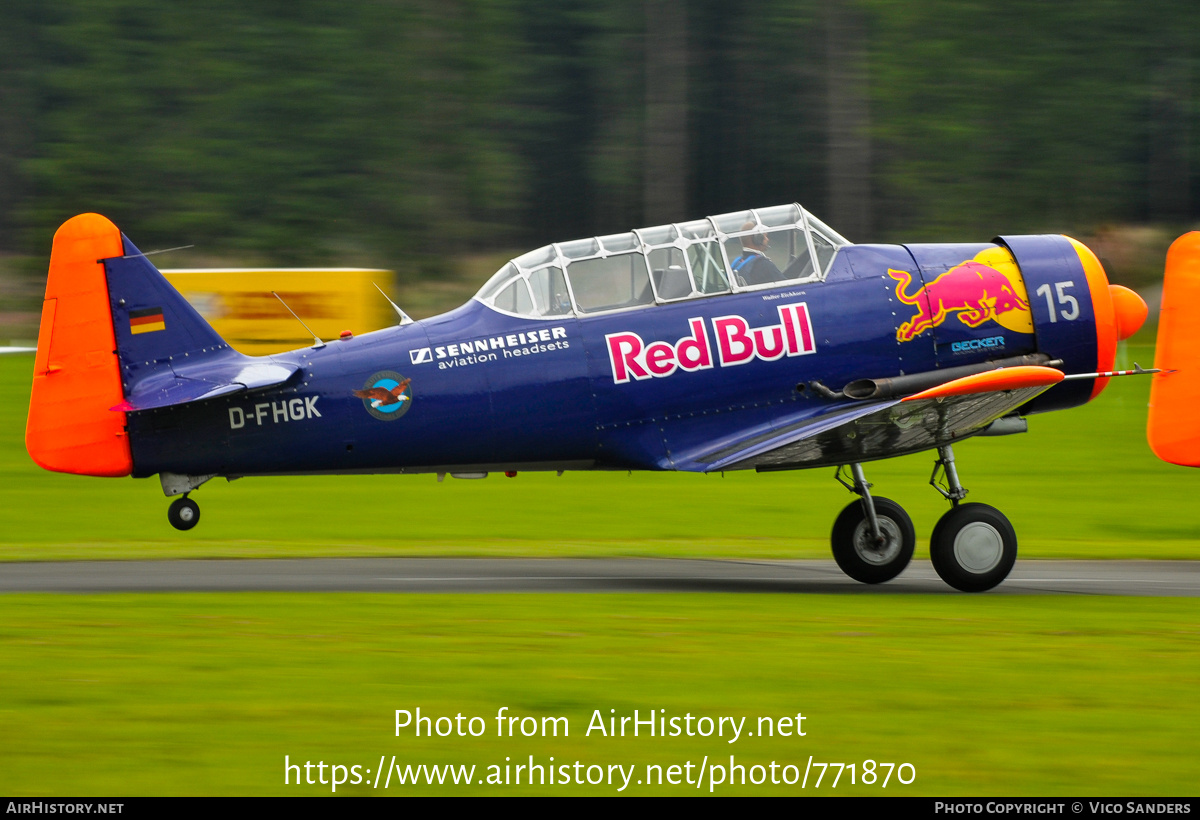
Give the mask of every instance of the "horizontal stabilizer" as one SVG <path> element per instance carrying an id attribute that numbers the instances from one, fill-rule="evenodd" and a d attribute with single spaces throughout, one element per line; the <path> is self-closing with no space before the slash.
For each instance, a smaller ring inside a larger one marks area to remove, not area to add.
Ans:
<path id="1" fill-rule="evenodd" d="M 246 362 L 245 357 L 238 355 L 225 360 L 209 361 L 158 372 L 139 381 L 124 402 L 109 409 L 123 412 L 149 410 L 201 401 L 229 394 L 275 387 L 286 383 L 301 369 L 298 365 L 273 362 Z"/>

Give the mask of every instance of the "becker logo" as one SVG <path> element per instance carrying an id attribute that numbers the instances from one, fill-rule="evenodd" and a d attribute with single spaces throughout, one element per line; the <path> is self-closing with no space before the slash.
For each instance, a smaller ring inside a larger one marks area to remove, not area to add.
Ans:
<path id="1" fill-rule="evenodd" d="M 716 345 L 717 364 L 722 367 L 741 365 L 754 360 L 773 361 L 786 357 L 815 353 L 815 342 L 806 303 L 778 306 L 780 323 L 752 329 L 746 320 L 739 316 L 724 316 L 711 319 Z M 605 337 L 615 384 L 622 384 L 634 380 L 668 377 L 678 370 L 689 372 L 715 367 L 712 346 L 703 318 L 688 319 L 690 334 L 673 343 L 659 341 L 648 344 L 635 332 L 608 333 Z"/>

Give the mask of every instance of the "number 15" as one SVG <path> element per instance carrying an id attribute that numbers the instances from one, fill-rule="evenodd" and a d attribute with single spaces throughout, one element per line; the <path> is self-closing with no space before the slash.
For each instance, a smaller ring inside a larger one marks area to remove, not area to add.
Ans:
<path id="1" fill-rule="evenodd" d="M 1074 287 L 1074 281 L 1054 282 L 1054 288 L 1058 301 L 1058 305 L 1062 307 L 1061 312 L 1057 311 L 1052 297 L 1050 285 L 1045 283 L 1035 291 L 1036 295 L 1044 296 L 1046 300 L 1051 323 L 1057 323 L 1059 316 L 1067 322 L 1078 318 L 1080 314 L 1079 303 L 1075 297 L 1064 292 L 1066 289 Z"/>

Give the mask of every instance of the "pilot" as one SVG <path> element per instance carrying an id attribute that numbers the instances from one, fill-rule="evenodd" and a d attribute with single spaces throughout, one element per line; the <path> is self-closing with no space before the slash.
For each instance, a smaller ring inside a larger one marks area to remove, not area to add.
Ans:
<path id="1" fill-rule="evenodd" d="M 769 245 L 769 237 L 764 233 L 754 233 L 741 236 L 742 252 L 730 265 L 740 285 L 747 286 L 771 283 L 783 278 L 779 269 L 765 253 Z M 756 224 L 747 221 L 742 227 L 743 232 L 753 230 Z"/>

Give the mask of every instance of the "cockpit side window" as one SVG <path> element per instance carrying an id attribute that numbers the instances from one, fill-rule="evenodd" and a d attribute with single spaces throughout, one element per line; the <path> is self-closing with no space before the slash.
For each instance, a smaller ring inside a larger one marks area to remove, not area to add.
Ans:
<path id="1" fill-rule="evenodd" d="M 815 273 L 806 233 L 802 227 L 791 225 L 770 228 L 749 220 L 740 226 L 738 231 L 723 243 L 734 279 L 741 288 L 808 279 Z"/>
<path id="2" fill-rule="evenodd" d="M 818 269 L 822 275 L 826 273 L 833 258 L 836 252 L 834 245 L 819 232 L 813 230 L 812 238 L 818 261 Z"/>
<path id="3" fill-rule="evenodd" d="M 687 246 L 687 255 L 698 294 L 715 294 L 728 292 L 730 288 L 718 243 L 714 241 L 700 242 Z"/>
<path id="4" fill-rule="evenodd" d="M 655 289 L 660 300 L 671 301 L 691 297 L 695 292 L 686 265 L 684 252 L 679 247 L 667 247 L 653 250 L 647 253 Z"/>
<path id="5" fill-rule="evenodd" d="M 563 272 L 559 267 L 553 266 L 539 269 L 530 274 L 528 279 L 537 313 L 542 316 L 558 316 L 571 314 L 571 302 Z"/>
<path id="6" fill-rule="evenodd" d="M 654 298 L 644 256 L 639 253 L 626 253 L 607 257 L 573 261 L 568 267 L 566 272 L 577 308 L 583 313 L 587 313 L 653 304 Z"/>
<path id="7" fill-rule="evenodd" d="M 524 278 L 518 276 L 514 279 L 496 295 L 492 303 L 496 308 L 509 312 L 524 315 L 532 313 L 533 309 L 533 302 Z"/>

